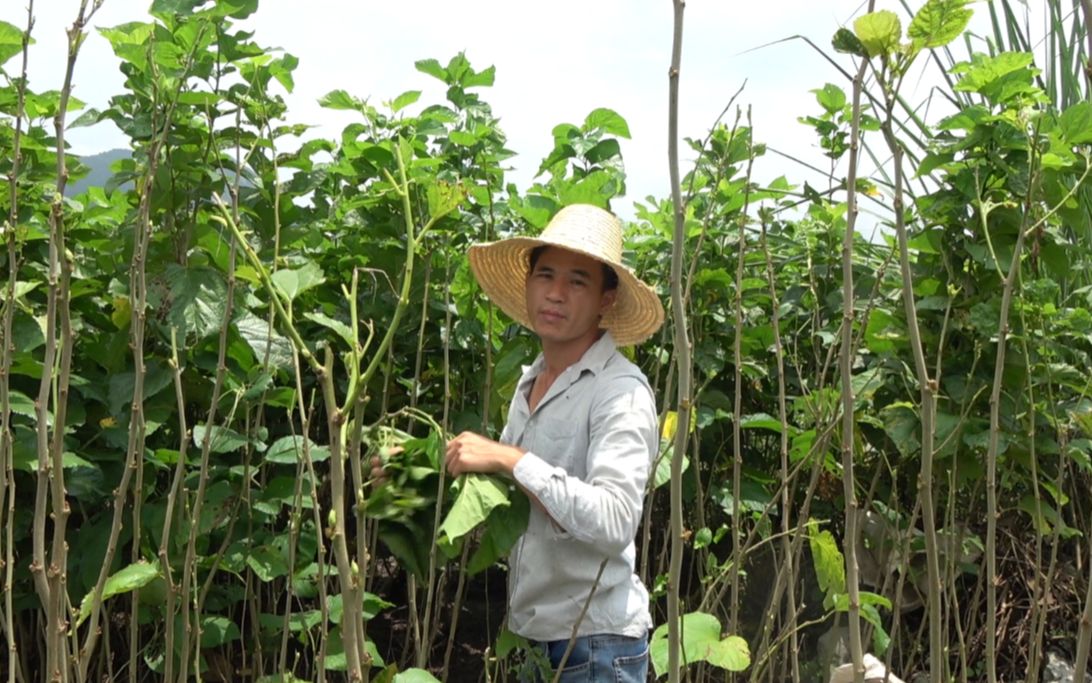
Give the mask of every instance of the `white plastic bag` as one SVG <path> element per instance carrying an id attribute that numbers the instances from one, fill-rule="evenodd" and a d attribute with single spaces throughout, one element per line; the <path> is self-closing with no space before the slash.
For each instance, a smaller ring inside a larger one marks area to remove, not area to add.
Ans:
<path id="1" fill-rule="evenodd" d="M 865 654 L 862 659 L 865 670 L 864 678 L 867 683 L 882 683 L 886 680 L 890 683 L 905 683 L 901 679 L 893 674 L 887 675 L 886 665 L 871 654 Z M 854 677 L 852 662 L 838 667 L 832 671 L 830 683 L 853 683 Z"/>

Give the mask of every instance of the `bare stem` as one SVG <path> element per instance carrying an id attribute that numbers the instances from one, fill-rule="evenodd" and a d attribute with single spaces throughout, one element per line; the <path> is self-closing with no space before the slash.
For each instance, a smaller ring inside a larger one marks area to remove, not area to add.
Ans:
<path id="1" fill-rule="evenodd" d="M 858 212 L 856 193 L 860 139 L 861 94 L 867 62 L 863 59 L 852 84 L 852 117 L 847 178 L 847 216 L 842 248 L 843 300 L 843 313 L 839 361 L 842 405 L 842 458 L 845 507 L 845 534 L 843 545 L 846 569 L 846 586 L 848 594 L 848 621 L 851 657 L 855 683 L 864 683 L 863 653 L 861 638 L 859 584 L 856 553 L 858 513 L 854 469 L 855 414 L 852 379 L 853 351 L 853 328 L 855 300 L 853 269 L 853 243 Z"/>
<path id="2" fill-rule="evenodd" d="M 13 132 L 11 170 L 8 180 L 9 198 L 9 213 L 6 224 L 0 227 L 0 233 L 6 243 L 6 264 L 9 273 L 5 289 L 0 327 L 0 521 L 4 530 L 2 563 L 4 570 L 2 591 L 3 597 L 3 627 L 6 644 L 8 667 L 8 683 L 15 683 L 20 659 L 14 621 L 13 594 L 15 505 L 14 451 L 11 424 L 11 409 L 9 375 L 13 359 L 13 318 L 19 261 L 16 237 L 16 227 L 18 219 L 18 186 L 28 62 L 28 47 L 34 23 L 33 0 L 29 0 L 27 10 L 27 25 L 22 37 L 22 65 L 16 87 L 15 127 Z"/>
<path id="3" fill-rule="evenodd" d="M 691 407 L 691 358 L 685 311 L 682 299 L 683 288 L 682 277 L 685 243 L 685 220 L 686 208 L 682 200 L 679 167 L 678 132 L 679 82 L 682 51 L 684 0 L 673 0 L 674 15 L 671 65 L 669 71 L 669 96 L 668 153 L 674 224 L 670 285 L 675 331 L 675 348 L 678 367 L 677 423 L 671 467 L 670 496 L 670 532 L 671 544 L 668 586 L 668 673 L 670 683 L 679 683 L 681 673 L 680 650 L 681 639 L 680 588 L 683 548 L 682 464 L 686 449 Z"/>

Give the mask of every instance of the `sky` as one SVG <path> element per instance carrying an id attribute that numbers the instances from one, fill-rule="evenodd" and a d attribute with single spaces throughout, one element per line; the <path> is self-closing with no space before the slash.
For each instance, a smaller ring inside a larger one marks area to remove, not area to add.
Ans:
<path id="1" fill-rule="evenodd" d="M 246 22 L 259 44 L 282 49 L 299 58 L 294 91 L 287 95 L 289 121 L 316 124 L 316 134 L 333 138 L 353 116 L 320 108 L 316 101 L 332 89 L 342 89 L 377 104 L 408 90 L 424 90 L 420 103 L 438 102 L 444 97 L 439 81 L 416 71 L 414 61 L 432 57 L 443 63 L 462 50 L 476 69 L 496 66 L 496 85 L 482 92 L 508 136 L 508 147 L 517 153 L 510 176 L 521 188 L 529 185 L 541 160 L 552 148 L 551 128 L 562 122 L 578 124 L 596 107 L 611 107 L 627 120 L 633 139 L 621 143 L 628 178 L 628 196 L 613 205 L 621 215 L 632 218 L 632 201 L 668 196 L 668 75 L 672 38 L 672 0 L 556 0 L 536 4 L 511 0 L 401 0 L 394 2 L 342 0 L 262 0 L 257 13 Z M 865 10 L 862 0 L 779 0 L 775 2 L 691 0 L 685 8 L 680 89 L 680 136 L 701 138 L 742 85 L 737 105 L 751 106 L 756 141 L 814 164 L 825 165 L 812 130 L 797 122 L 797 117 L 820 111 L 811 91 L 828 82 L 850 89 L 842 74 L 797 36 L 805 36 L 827 51 L 832 34 Z M 29 69 L 30 87 L 37 90 L 59 89 L 64 75 L 65 29 L 76 16 L 80 0 L 37 0 Z M 76 65 L 74 95 L 97 108 L 123 89 L 123 76 L 105 38 L 91 30 Z M 68 137 L 76 152 L 86 154 L 126 146 L 126 139 L 109 123 L 72 131 Z M 106 0 L 90 25 L 103 28 L 148 18 L 149 0 Z M 799 164 L 771 154 L 756 164 L 755 178 L 767 181 L 783 173 L 797 181 L 808 174 Z M 4 0 L 0 5 L 0 19 L 25 26 L 27 0 Z M 928 75 L 906 80 L 912 102 L 925 98 L 933 81 Z M 898 0 L 878 1 L 876 7 L 904 14 Z M 847 55 L 836 55 L 846 70 L 851 66 Z"/>

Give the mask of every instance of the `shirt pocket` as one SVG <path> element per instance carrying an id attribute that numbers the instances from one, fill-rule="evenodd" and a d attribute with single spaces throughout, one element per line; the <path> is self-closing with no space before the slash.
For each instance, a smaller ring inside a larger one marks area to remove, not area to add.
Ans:
<path id="1" fill-rule="evenodd" d="M 575 474 L 573 467 L 574 456 L 579 446 L 576 436 L 576 425 L 573 420 L 553 417 L 542 417 L 538 426 L 537 434 L 538 448 L 535 452 L 552 465 L 565 469 L 568 474 Z"/>

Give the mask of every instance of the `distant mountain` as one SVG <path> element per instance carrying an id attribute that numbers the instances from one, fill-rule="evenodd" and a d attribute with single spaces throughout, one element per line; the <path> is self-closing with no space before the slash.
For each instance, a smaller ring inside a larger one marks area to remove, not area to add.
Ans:
<path id="1" fill-rule="evenodd" d="M 130 150 L 120 149 L 113 149 L 100 153 L 81 157 L 82 163 L 89 167 L 90 171 L 86 176 L 79 180 L 68 184 L 66 191 L 66 196 L 74 196 L 80 194 L 90 187 L 105 186 L 112 176 L 111 165 L 119 159 L 129 158 L 131 154 Z"/>

